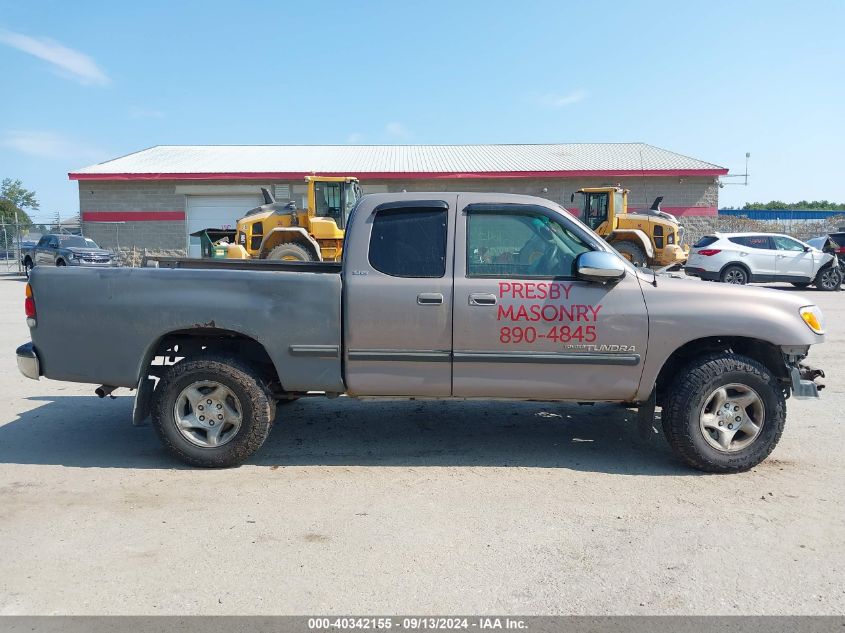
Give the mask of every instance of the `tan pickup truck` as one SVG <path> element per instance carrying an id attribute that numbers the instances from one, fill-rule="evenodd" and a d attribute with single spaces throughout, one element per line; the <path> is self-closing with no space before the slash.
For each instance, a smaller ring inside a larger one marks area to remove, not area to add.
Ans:
<path id="1" fill-rule="evenodd" d="M 351 214 L 342 263 L 164 259 L 151 262 L 155 267 L 94 270 L 35 268 L 26 305 L 32 341 L 17 349 L 19 367 L 26 376 L 99 384 L 100 396 L 118 387 L 136 388 L 135 422 L 150 416 L 161 440 L 178 459 L 201 467 L 238 465 L 262 446 L 275 420 L 278 405 L 317 391 L 328 396 L 514 399 L 616 403 L 638 408 L 649 426 L 658 406 L 666 438 L 680 458 L 695 468 L 713 472 L 739 472 L 760 463 L 774 449 L 784 429 L 787 397 L 817 397 L 819 371 L 802 364 L 811 347 L 825 340 L 821 311 L 795 295 L 764 289 L 718 285 L 664 276 L 634 267 L 582 223 L 551 201 L 512 194 L 440 193 L 374 194 L 361 199 Z"/>

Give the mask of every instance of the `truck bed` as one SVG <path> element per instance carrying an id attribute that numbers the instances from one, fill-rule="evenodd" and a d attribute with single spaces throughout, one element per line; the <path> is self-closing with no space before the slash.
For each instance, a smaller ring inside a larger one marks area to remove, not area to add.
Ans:
<path id="1" fill-rule="evenodd" d="M 344 391 L 341 369 L 341 286 L 340 264 L 160 258 L 158 267 L 102 269 L 35 267 L 31 281 L 37 312 L 37 326 L 31 330 L 33 344 L 41 365 L 42 375 L 52 379 L 128 387 L 134 387 L 162 338 L 176 332 L 199 329 L 212 336 L 236 334 L 253 339 L 265 348 L 285 389 L 292 391 Z"/>

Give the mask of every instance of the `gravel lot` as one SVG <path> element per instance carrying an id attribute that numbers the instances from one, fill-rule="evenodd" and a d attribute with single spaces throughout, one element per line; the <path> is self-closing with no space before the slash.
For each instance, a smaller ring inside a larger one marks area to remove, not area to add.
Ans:
<path id="1" fill-rule="evenodd" d="M 678 464 L 659 435 L 647 443 L 639 439 L 631 412 L 614 408 L 537 403 L 304 401 L 285 408 L 264 450 L 248 465 L 228 471 L 191 471 L 165 457 L 151 428 L 130 426 L 131 396 L 99 401 L 90 385 L 26 380 L 16 371 L 14 348 L 29 339 L 22 308 L 24 283 L 17 278 L 0 278 L 0 556 L 0 614 L 300 614 L 304 613 L 727 614 L 845 614 L 845 470 L 841 456 L 845 435 L 845 293 L 800 292 L 825 310 L 829 331 L 828 344 L 814 350 L 810 361 L 828 371 L 827 387 L 820 401 L 790 401 L 786 433 L 773 456 L 750 473 L 725 476 L 701 475 Z"/>

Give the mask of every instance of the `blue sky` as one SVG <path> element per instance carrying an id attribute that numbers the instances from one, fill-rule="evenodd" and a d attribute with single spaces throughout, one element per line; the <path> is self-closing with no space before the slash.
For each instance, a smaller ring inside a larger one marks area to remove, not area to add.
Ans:
<path id="1" fill-rule="evenodd" d="M 844 201 L 841 154 L 845 139 L 845 37 L 845 2 L 719 2 L 491 2 L 318 2 L 62 2 L 0 1 L 0 68 L 5 86 L 0 103 L 0 177 L 19 177 L 39 194 L 44 218 L 78 213 L 77 185 L 67 180 L 67 171 L 157 144 L 608 142 L 641 140 L 743 172 L 745 151 L 751 151 L 751 187 L 727 186 L 720 192 L 721 207 L 750 200 L 824 198 Z"/>

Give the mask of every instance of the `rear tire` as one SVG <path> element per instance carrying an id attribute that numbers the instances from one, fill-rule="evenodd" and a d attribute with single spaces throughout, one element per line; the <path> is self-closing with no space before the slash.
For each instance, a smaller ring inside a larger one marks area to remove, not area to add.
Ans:
<path id="1" fill-rule="evenodd" d="M 815 287 L 819 290 L 826 291 L 833 291 L 838 290 L 842 283 L 842 274 L 839 268 L 828 267 L 819 271 L 814 282 Z"/>
<path id="2" fill-rule="evenodd" d="M 239 465 L 261 448 L 268 436 L 275 417 L 276 403 L 268 393 L 259 374 L 238 358 L 210 354 L 179 362 L 169 367 L 163 374 L 155 391 L 151 418 L 154 427 L 166 449 L 175 457 L 188 465 L 206 468 L 223 468 Z"/>
<path id="3" fill-rule="evenodd" d="M 31 276 L 32 271 L 34 267 L 33 263 L 31 259 L 27 258 L 24 262 L 24 270 L 26 278 L 29 279 Z"/>
<path id="4" fill-rule="evenodd" d="M 648 263 L 648 259 L 646 254 L 640 246 L 632 242 L 624 241 L 612 243 L 612 246 L 627 260 L 636 266 L 641 267 L 646 267 Z"/>
<path id="5" fill-rule="evenodd" d="M 316 260 L 311 251 L 301 245 L 293 243 L 287 243 L 276 246 L 268 253 L 267 258 L 272 260 L 299 261 L 307 262 Z"/>
<path id="6" fill-rule="evenodd" d="M 720 279 L 721 282 L 736 285 L 746 285 L 749 281 L 748 272 L 742 266 L 736 265 L 728 265 L 722 272 Z"/>
<path id="7" fill-rule="evenodd" d="M 759 464 L 770 454 L 777 444 L 784 430 L 786 411 L 783 389 L 770 371 L 757 361 L 731 352 L 701 357 L 689 364 L 678 376 L 668 390 L 662 413 L 662 424 L 667 441 L 676 454 L 693 468 L 712 473 L 732 473 L 745 471 Z M 738 428 L 729 430 L 728 424 L 736 424 Z"/>

